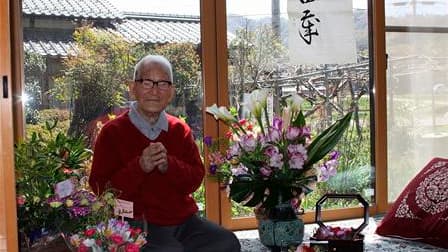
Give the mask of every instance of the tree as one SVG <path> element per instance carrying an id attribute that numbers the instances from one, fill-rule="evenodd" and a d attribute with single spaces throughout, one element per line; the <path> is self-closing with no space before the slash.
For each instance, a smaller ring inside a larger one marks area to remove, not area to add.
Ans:
<path id="1" fill-rule="evenodd" d="M 151 53 L 163 55 L 171 62 L 173 69 L 173 77 L 176 90 L 176 95 L 171 104 L 175 109 L 171 112 L 177 115 L 182 115 L 187 117 L 188 122 L 192 127 L 202 123 L 201 116 L 201 108 L 202 106 L 200 97 L 202 97 L 201 78 L 200 70 L 201 71 L 200 59 L 198 55 L 194 44 L 190 43 L 170 43 L 172 44 L 156 45 L 151 52 Z"/>
<path id="2" fill-rule="evenodd" d="M 126 41 L 120 36 L 103 30 L 98 30 L 88 26 L 77 29 L 73 34 L 76 46 L 78 50 L 76 56 L 70 56 L 63 62 L 64 66 L 63 74 L 55 80 L 55 89 L 53 90 L 59 100 L 70 103 L 72 118 L 68 134 L 77 136 L 88 133 L 87 128 L 90 122 L 102 115 L 112 112 L 113 108 L 125 104 L 127 93 L 127 82 L 132 74 L 136 59 L 137 52 L 141 50 L 141 47 Z"/>
<path id="3" fill-rule="evenodd" d="M 272 78 L 278 67 L 279 59 L 284 58 L 285 49 L 278 37 L 274 32 L 270 25 L 262 25 L 258 26 L 253 30 L 250 31 L 248 21 L 245 27 L 236 31 L 236 37 L 230 42 L 229 49 L 229 63 L 230 101 L 232 105 L 238 107 L 244 93 L 248 93 L 260 86 L 259 83 Z"/>

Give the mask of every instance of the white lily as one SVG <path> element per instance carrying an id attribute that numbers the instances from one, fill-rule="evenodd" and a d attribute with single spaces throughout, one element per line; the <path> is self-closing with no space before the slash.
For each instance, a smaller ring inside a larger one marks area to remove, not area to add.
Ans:
<path id="1" fill-rule="evenodd" d="M 289 107 L 285 107 L 282 112 L 283 128 L 283 130 L 287 131 L 285 130 L 290 126 L 291 116 L 291 112 Z"/>
<path id="2" fill-rule="evenodd" d="M 263 111 L 263 110 L 267 105 L 267 100 L 268 94 L 267 90 L 258 89 L 253 91 L 252 91 L 250 95 L 247 103 L 245 104 L 254 117 L 259 118 L 261 118 Z"/>
<path id="3" fill-rule="evenodd" d="M 82 242 L 84 246 L 89 247 L 94 247 L 92 246 L 96 245 L 95 240 L 93 239 L 88 238 L 90 239 L 86 239 Z"/>
<path id="4" fill-rule="evenodd" d="M 230 113 L 226 107 L 222 106 L 218 108 L 219 107 L 215 104 L 211 105 L 213 106 L 206 107 L 206 111 L 214 116 L 216 120 L 222 120 L 225 122 L 235 122 L 236 120 L 234 116 Z"/>
<path id="5" fill-rule="evenodd" d="M 297 94 L 293 94 L 293 95 L 287 98 L 286 101 L 287 104 L 293 114 L 300 111 L 301 107 L 301 105 L 304 101 L 304 99 L 298 95 Z"/>

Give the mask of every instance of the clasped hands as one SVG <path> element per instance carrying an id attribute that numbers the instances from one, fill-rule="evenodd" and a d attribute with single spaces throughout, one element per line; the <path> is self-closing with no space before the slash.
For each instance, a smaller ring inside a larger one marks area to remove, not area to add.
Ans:
<path id="1" fill-rule="evenodd" d="M 154 142 L 156 143 L 152 143 L 143 150 L 139 161 L 141 167 L 144 172 L 148 173 L 154 170 L 155 168 L 159 169 L 160 172 L 165 173 L 167 170 L 168 166 L 167 153 L 166 149 L 163 144 L 159 142 Z"/>

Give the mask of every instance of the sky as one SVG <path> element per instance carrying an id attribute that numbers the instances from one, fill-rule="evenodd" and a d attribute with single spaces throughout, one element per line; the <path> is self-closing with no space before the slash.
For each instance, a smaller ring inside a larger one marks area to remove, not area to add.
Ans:
<path id="1" fill-rule="evenodd" d="M 108 0 L 118 8 L 125 11 L 172 14 L 185 15 L 199 15 L 199 6 L 200 0 L 143 0 Z M 270 14 L 271 10 L 270 11 L 271 0 L 227 0 L 227 14 L 238 14 L 248 16 L 265 16 L 265 14 Z M 357 9 L 366 9 L 367 0 L 353 0 L 353 7 Z M 286 6 L 287 0 L 280 0 L 280 5 L 281 13 L 286 14 Z"/>

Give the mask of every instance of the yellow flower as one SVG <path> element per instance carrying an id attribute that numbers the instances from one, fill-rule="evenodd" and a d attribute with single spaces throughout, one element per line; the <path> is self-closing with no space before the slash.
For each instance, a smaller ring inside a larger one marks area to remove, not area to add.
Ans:
<path id="1" fill-rule="evenodd" d="M 230 161 L 231 164 L 234 165 L 238 165 L 239 163 L 239 159 L 236 157 L 232 157 L 232 159 Z"/>
<path id="2" fill-rule="evenodd" d="M 69 199 L 67 199 L 65 203 L 66 206 L 68 207 L 72 207 L 74 204 L 73 200 Z"/>
<path id="3" fill-rule="evenodd" d="M 33 203 L 37 203 L 40 202 L 40 197 L 36 196 L 33 196 Z"/>
<path id="4" fill-rule="evenodd" d="M 82 206 L 86 206 L 89 205 L 89 201 L 85 198 L 84 198 L 80 201 L 80 205 Z"/>
<path id="5" fill-rule="evenodd" d="M 102 208 L 103 206 L 103 204 L 99 202 L 95 202 L 92 206 L 92 210 L 95 212 Z"/>
<path id="6" fill-rule="evenodd" d="M 61 206 L 62 206 L 62 202 L 56 201 L 52 202 L 49 204 L 52 208 L 57 208 Z"/>

